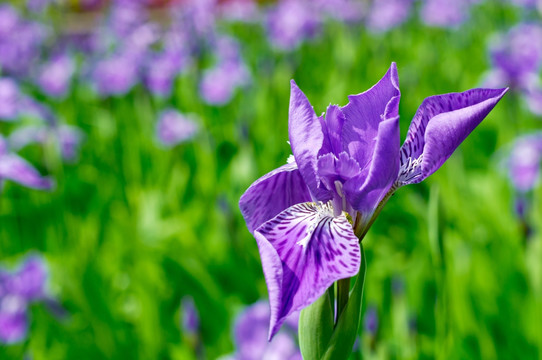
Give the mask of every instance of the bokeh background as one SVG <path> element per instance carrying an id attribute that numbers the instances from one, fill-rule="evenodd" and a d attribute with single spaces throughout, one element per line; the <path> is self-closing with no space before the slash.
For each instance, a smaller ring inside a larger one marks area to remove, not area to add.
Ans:
<path id="1" fill-rule="evenodd" d="M 289 1 L 30 0 L 1 2 L 0 7 L 0 319 L 0 359 L 169 359 L 264 358 L 267 326 L 253 325 L 252 352 L 243 355 L 244 337 L 234 330 L 248 306 L 268 297 L 256 245 L 238 209 L 238 198 L 255 179 L 285 163 L 290 153 L 287 130 L 290 79 L 295 79 L 319 114 L 330 104 L 346 105 L 348 95 L 365 91 L 384 74 L 392 61 L 397 63 L 402 93 L 400 109 L 402 137 L 424 97 L 482 86 L 512 88 L 501 102 L 438 172 L 421 184 L 405 187 L 391 198 L 364 241 L 368 265 L 363 303 L 363 324 L 351 359 L 539 359 L 542 355 L 542 193 L 537 181 L 542 151 L 542 94 L 539 69 L 542 62 L 541 4 L 534 1 L 476 0 Z M 40 294 L 26 297 L 9 286 L 11 279 L 23 287 L 32 283 Z M 25 166 L 15 168 L 14 154 Z"/>

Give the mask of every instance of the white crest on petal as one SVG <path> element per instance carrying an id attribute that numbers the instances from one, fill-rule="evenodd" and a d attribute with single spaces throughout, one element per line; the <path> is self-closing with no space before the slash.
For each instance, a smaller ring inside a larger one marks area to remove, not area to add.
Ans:
<path id="1" fill-rule="evenodd" d="M 422 176 L 421 165 L 423 161 L 423 154 L 414 159 L 410 158 L 405 159 L 401 164 L 398 178 L 394 185 L 395 188 L 408 184 L 412 183 Z"/>
<path id="2" fill-rule="evenodd" d="M 305 236 L 296 243 L 304 248 L 306 248 L 311 239 L 313 234 L 315 230 L 323 219 L 327 218 L 334 219 L 334 210 L 333 205 L 331 201 L 324 204 L 320 202 L 318 203 L 314 203 L 316 210 L 317 210 L 311 217 L 310 225 L 307 227 Z"/>

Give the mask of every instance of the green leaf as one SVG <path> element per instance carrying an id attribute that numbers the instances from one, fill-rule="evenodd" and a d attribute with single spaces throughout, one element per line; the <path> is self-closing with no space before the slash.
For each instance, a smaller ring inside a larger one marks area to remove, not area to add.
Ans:
<path id="1" fill-rule="evenodd" d="M 333 331 L 334 321 L 334 314 L 330 292 L 333 291 L 333 286 L 317 300 L 312 304 L 301 311 L 299 322 L 299 340 L 301 352 L 304 359 L 320 359 L 325 352 Z"/>
<path id="2" fill-rule="evenodd" d="M 366 262 L 362 244 L 360 244 L 361 252 L 361 264 L 359 273 L 345 309 L 342 313 L 333 332 L 326 351 L 323 357 L 304 357 L 304 359 L 311 359 L 334 360 L 348 359 L 350 355 L 357 336 L 361 313 L 361 303 L 363 292 L 366 268 Z"/>

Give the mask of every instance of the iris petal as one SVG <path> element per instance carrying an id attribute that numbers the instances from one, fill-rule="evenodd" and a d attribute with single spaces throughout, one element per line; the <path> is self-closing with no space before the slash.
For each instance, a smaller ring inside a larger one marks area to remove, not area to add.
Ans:
<path id="1" fill-rule="evenodd" d="M 345 119 L 343 112 L 337 105 L 330 105 L 327 109 L 325 119 L 321 118 L 322 127 L 324 134 L 324 145 L 318 155 L 324 155 L 331 152 L 337 156 L 345 150 L 342 143 L 341 136 L 343 126 Z"/>
<path id="2" fill-rule="evenodd" d="M 391 67 L 381 80 L 370 89 L 360 94 L 349 96 L 349 103 L 341 109 L 346 119 L 343 126 L 341 135 L 344 148 L 347 149 L 350 154 L 359 164 L 363 169 L 367 166 L 371 160 L 376 145 L 375 140 L 378 133 L 379 125 L 383 120 L 398 117 L 398 107 L 400 95 L 396 65 L 392 63 Z"/>
<path id="3" fill-rule="evenodd" d="M 459 145 L 487 115 L 504 95 L 508 89 L 474 89 L 464 92 L 439 95 L 426 98 L 422 103 L 415 115 L 407 133 L 407 137 L 401 149 L 401 166 L 407 176 L 399 179 L 399 185 L 403 185 L 422 181 L 436 171 L 451 155 Z M 413 172 L 419 172 L 418 176 L 408 176 Z"/>
<path id="4" fill-rule="evenodd" d="M 347 199 L 355 210 L 360 211 L 363 217 L 367 220 L 371 217 L 375 209 L 388 192 L 396 180 L 399 170 L 399 143 L 400 139 L 399 130 L 399 118 L 396 117 L 380 123 L 374 151 L 370 164 L 370 167 L 357 176 L 348 181 L 344 184 L 344 188 Z"/>
<path id="5" fill-rule="evenodd" d="M 270 338 L 276 333 L 288 315 L 309 305 L 319 297 L 337 280 L 354 276 L 358 273 L 360 262 L 360 250 L 357 237 L 353 233 L 352 227 L 345 215 L 333 217 L 333 210 L 325 206 L 312 203 L 305 203 L 292 206 L 258 228 L 254 234 L 257 241 L 268 288 L 271 308 Z"/>
<path id="6" fill-rule="evenodd" d="M 239 204 L 241 212 L 251 233 L 258 227 L 292 205 L 309 201 L 311 200 L 309 192 L 295 162 L 284 165 L 263 176 L 252 184 L 241 197 Z"/>
<path id="7" fill-rule="evenodd" d="M 331 193 L 326 189 L 318 185 L 316 173 L 317 159 L 318 154 L 324 143 L 324 135 L 321 122 L 304 93 L 303 93 L 292 79 L 291 86 L 291 92 L 289 114 L 289 138 L 293 154 L 298 165 L 301 174 L 314 199 L 325 202 L 331 199 Z"/>

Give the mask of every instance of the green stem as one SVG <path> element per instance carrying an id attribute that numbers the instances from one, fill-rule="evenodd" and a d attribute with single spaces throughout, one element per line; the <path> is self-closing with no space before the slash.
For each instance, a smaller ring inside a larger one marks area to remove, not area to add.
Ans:
<path id="1" fill-rule="evenodd" d="M 342 279 L 337 281 L 337 309 L 336 322 L 339 319 L 343 311 L 347 304 L 349 295 L 350 285 L 350 278 L 345 278 L 347 279 Z"/>
<path id="2" fill-rule="evenodd" d="M 360 244 L 370 228 L 380 213 L 382 209 L 389 199 L 395 192 L 396 188 L 394 185 L 388 192 L 378 205 L 371 218 L 364 226 L 360 218 L 361 214 L 358 213 L 355 220 L 354 227 L 354 232 L 360 241 Z"/>

